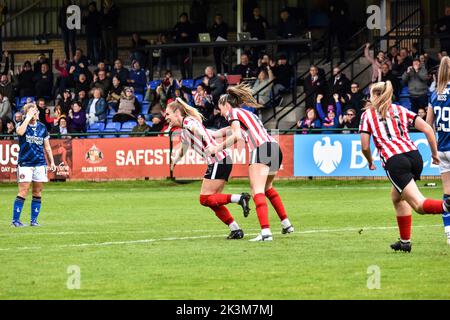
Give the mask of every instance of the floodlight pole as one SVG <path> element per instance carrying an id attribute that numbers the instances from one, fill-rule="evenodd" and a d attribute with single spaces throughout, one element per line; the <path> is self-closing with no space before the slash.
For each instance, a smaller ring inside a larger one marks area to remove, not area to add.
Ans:
<path id="1" fill-rule="evenodd" d="M 237 0 L 237 35 L 238 35 L 242 32 L 243 14 L 243 0 Z M 241 50 L 240 46 L 237 50 L 237 64 L 240 64 Z M 237 39 L 238 41 L 240 40 L 238 39 Z"/>

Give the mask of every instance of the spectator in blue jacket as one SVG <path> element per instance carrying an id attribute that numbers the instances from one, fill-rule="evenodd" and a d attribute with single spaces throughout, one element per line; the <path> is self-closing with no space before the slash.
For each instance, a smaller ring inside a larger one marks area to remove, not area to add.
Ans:
<path id="1" fill-rule="evenodd" d="M 105 121 L 106 117 L 107 105 L 105 99 L 101 96 L 103 96 L 103 91 L 99 88 L 92 88 L 92 97 L 89 101 L 87 109 L 87 113 L 86 115 L 89 125 L 98 122 Z"/>
<path id="2" fill-rule="evenodd" d="M 339 94 L 334 93 L 333 97 L 335 102 L 335 106 L 329 105 L 327 109 L 327 114 L 325 115 L 321 102 L 323 95 L 319 94 L 316 101 L 316 109 L 322 122 L 322 127 L 326 129 L 340 128 L 339 118 L 341 114 L 341 104 L 339 101 Z M 328 134 L 333 133 L 337 133 L 336 131 L 330 130 L 324 130 L 322 133 Z"/>
<path id="3" fill-rule="evenodd" d="M 132 63 L 132 69 L 130 70 L 128 84 L 129 82 L 130 86 L 134 88 L 134 93 L 144 94 L 145 89 L 146 85 L 146 76 L 145 71 L 140 65 L 139 61 L 135 60 Z"/>

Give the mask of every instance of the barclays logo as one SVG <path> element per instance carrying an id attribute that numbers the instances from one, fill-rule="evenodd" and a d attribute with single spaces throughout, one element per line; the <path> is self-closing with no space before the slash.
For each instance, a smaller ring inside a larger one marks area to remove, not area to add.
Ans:
<path id="1" fill-rule="evenodd" d="M 338 141 L 334 141 L 333 145 L 331 142 L 331 137 L 325 136 L 319 141 L 314 144 L 313 150 L 313 154 L 314 160 L 318 168 L 325 174 L 329 174 L 336 170 L 340 163 L 342 159 L 342 144 Z"/>

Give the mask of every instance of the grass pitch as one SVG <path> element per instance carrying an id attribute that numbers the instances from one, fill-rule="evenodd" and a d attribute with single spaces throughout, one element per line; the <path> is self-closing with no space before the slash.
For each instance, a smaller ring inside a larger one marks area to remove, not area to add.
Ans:
<path id="1" fill-rule="evenodd" d="M 225 240 L 228 230 L 209 209 L 200 206 L 198 200 L 199 182 L 180 185 L 170 182 L 137 181 L 133 182 L 81 183 L 51 183 L 46 186 L 40 220 L 42 228 L 9 228 L 16 185 L 2 183 L 0 190 L 0 299 L 450 299 L 450 248 L 446 243 L 440 216 L 413 215 L 413 251 L 409 254 L 393 252 L 388 246 L 398 238 L 394 211 L 389 198 L 390 183 L 383 181 L 284 181 L 276 184 L 296 231 L 290 235 L 280 235 L 281 227 L 273 208 L 269 208 L 274 242 L 254 243 L 246 241 L 259 231 L 253 203 L 249 217 L 244 219 L 239 206 L 227 205 L 246 234 L 243 240 Z M 380 268 L 380 289 L 369 290 L 367 285 L 372 265 Z M 248 183 L 239 181 L 228 184 L 224 192 L 237 193 L 248 191 Z M 68 289 L 67 283 L 72 284 L 74 266 L 80 270 L 80 289 Z M 436 188 L 421 188 L 426 196 L 442 198 L 440 182 Z M 26 200 L 22 221 L 29 223 L 30 199 Z"/>

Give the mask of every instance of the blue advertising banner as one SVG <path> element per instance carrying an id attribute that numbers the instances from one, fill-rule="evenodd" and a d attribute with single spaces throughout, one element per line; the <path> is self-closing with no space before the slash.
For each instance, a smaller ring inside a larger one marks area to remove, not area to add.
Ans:
<path id="1" fill-rule="evenodd" d="M 373 171 L 368 170 L 367 162 L 361 150 L 360 134 L 332 134 L 328 135 L 314 134 L 306 134 L 304 135 L 295 135 L 294 140 L 294 176 L 304 177 L 313 176 L 335 177 L 350 176 L 385 176 L 385 172 L 383 168 L 377 150 L 371 140 L 371 148 L 377 169 Z M 410 133 L 410 137 L 418 147 L 424 162 L 424 167 L 422 175 L 431 176 L 439 176 L 438 166 L 433 165 L 431 161 L 431 153 L 425 135 L 421 133 Z"/>

